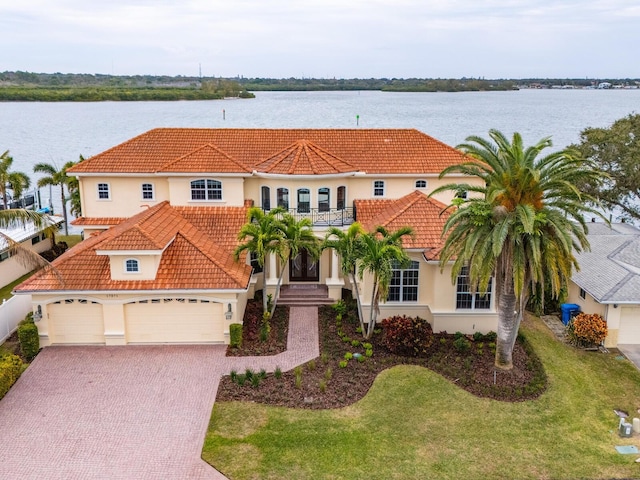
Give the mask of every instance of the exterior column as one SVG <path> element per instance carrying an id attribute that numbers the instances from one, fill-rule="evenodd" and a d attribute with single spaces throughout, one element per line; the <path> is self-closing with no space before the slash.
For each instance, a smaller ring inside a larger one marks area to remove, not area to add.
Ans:
<path id="1" fill-rule="evenodd" d="M 338 256 L 335 250 L 331 249 L 330 253 L 331 257 L 331 276 L 326 279 L 326 284 L 328 288 L 328 295 L 332 300 L 337 301 L 342 298 L 342 289 L 344 285 L 344 280 L 340 276 L 340 270 L 339 265 Z"/>

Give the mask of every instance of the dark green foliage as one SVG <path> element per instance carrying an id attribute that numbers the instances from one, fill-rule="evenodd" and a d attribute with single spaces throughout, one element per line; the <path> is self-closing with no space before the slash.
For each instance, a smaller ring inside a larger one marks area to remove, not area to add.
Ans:
<path id="1" fill-rule="evenodd" d="M 460 352 L 465 352 L 469 351 L 471 347 L 471 343 L 466 337 L 462 336 L 463 337 L 459 337 L 454 340 L 453 345 L 456 350 Z"/>
<path id="2" fill-rule="evenodd" d="M 274 375 L 276 379 L 280 379 L 282 376 L 282 371 L 280 367 L 278 366 L 275 368 Z"/>
<path id="3" fill-rule="evenodd" d="M 242 344 L 243 327 L 242 324 L 235 323 L 230 325 L 230 346 L 233 348 L 240 348 Z"/>
<path id="4" fill-rule="evenodd" d="M 387 349 L 393 353 L 411 356 L 424 356 L 433 342 L 434 338 L 432 329 L 428 321 L 419 317 L 396 316 L 385 319 L 381 322 L 384 334 L 383 338 L 383 342 Z"/>
<path id="5" fill-rule="evenodd" d="M 19 377 L 23 369 L 23 364 L 21 360 L 17 355 L 9 354 L 2 354 L 0 357 L 0 400 L 6 394 Z"/>
<path id="6" fill-rule="evenodd" d="M 18 327 L 18 335 L 21 352 L 24 357 L 27 361 L 31 361 L 39 353 L 39 337 L 36 325 L 28 322 L 23 324 Z"/>

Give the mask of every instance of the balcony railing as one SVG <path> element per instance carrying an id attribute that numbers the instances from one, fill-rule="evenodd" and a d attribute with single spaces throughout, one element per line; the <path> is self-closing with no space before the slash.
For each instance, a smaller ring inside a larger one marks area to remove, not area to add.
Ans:
<path id="1" fill-rule="evenodd" d="M 288 213 L 297 219 L 307 218 L 311 219 L 313 225 L 318 227 L 327 226 L 342 226 L 351 225 L 354 221 L 354 209 L 349 207 L 342 209 L 324 209 L 299 207 L 294 209 L 288 209 Z"/>

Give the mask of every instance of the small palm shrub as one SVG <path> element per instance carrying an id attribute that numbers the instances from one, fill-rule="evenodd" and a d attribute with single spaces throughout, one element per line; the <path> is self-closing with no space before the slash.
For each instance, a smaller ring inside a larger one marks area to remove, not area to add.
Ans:
<path id="1" fill-rule="evenodd" d="M 595 314 L 580 313 L 571 320 L 568 329 L 569 336 L 573 343 L 579 346 L 587 346 L 598 345 L 604 341 L 608 332 L 607 323 L 601 315 Z"/>

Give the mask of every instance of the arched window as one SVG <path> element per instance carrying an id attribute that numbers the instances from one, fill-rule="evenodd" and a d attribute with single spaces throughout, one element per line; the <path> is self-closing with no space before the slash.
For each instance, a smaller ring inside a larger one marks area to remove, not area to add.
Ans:
<path id="1" fill-rule="evenodd" d="M 125 272 L 128 273 L 139 273 L 140 269 L 139 268 L 139 261 L 136 259 L 128 259 L 126 260 L 125 261 Z"/>
<path id="2" fill-rule="evenodd" d="M 196 201 L 201 200 L 209 201 L 214 200 L 222 200 L 222 185 L 220 181 L 208 179 L 199 179 L 191 182 L 191 199 Z"/>
<path id="3" fill-rule="evenodd" d="M 271 209 L 270 204 L 271 199 L 270 198 L 270 187 L 266 186 L 262 186 L 261 189 L 261 204 L 262 208 L 264 211 L 268 211 Z"/>
<path id="4" fill-rule="evenodd" d="M 310 213 L 310 190 L 306 188 L 301 188 L 303 189 L 298 189 L 297 194 L 297 209 L 298 213 Z"/>
<path id="5" fill-rule="evenodd" d="M 427 181 L 425 180 L 417 180 L 415 183 L 415 188 L 418 189 L 425 189 L 427 186 Z"/>
<path id="6" fill-rule="evenodd" d="M 346 206 L 346 187 L 344 186 L 339 186 L 337 190 L 337 204 L 336 206 L 338 210 L 344 210 Z"/>
<path id="7" fill-rule="evenodd" d="M 330 210 L 330 189 L 326 187 L 318 188 L 318 210 L 321 212 L 326 212 Z"/>
<path id="8" fill-rule="evenodd" d="M 286 210 L 290 209 L 289 208 L 289 190 L 286 188 L 278 188 L 277 191 L 277 206 L 283 208 Z"/>

